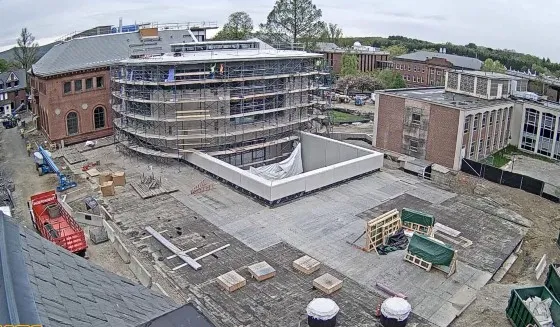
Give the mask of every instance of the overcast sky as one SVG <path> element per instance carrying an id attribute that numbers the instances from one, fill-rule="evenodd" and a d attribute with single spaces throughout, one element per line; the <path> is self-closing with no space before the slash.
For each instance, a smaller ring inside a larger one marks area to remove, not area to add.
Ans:
<path id="1" fill-rule="evenodd" d="M 556 17 L 560 10 L 560 2 L 551 0 L 468 0 L 401 0 L 397 1 L 377 0 L 313 0 L 322 11 L 324 21 L 339 24 L 346 36 L 379 36 L 400 35 L 437 42 L 451 42 L 461 44 L 472 42 L 494 48 L 506 48 L 550 58 L 560 63 L 560 45 L 556 37 L 556 31 L 560 29 L 560 21 Z M 229 14 L 235 11 L 245 11 L 250 14 L 256 26 L 265 20 L 275 1 L 271 0 L 159 0 L 0 0 L 3 17 L 3 27 L 0 36 L 0 48 L 5 49 L 14 45 L 20 30 L 25 26 L 34 34 L 40 44 L 44 44 L 64 35 L 99 25 L 118 25 L 118 17 L 123 17 L 124 24 L 151 21 L 163 22 L 214 21 L 221 25 L 226 21 Z"/>

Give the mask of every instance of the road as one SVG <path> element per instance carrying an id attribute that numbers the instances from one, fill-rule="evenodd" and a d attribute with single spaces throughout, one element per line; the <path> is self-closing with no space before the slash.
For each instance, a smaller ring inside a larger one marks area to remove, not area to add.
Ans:
<path id="1" fill-rule="evenodd" d="M 27 227 L 32 227 L 30 216 L 27 210 L 27 202 L 30 196 L 36 193 L 52 189 L 52 185 L 56 184 L 56 176 L 52 174 L 39 177 L 32 158 L 28 157 L 24 141 L 20 135 L 19 128 L 6 129 L 2 134 L 3 140 L 2 145 L 3 157 L 5 158 L 6 166 L 9 167 L 15 187 L 15 191 L 13 194 L 15 207 L 12 214 L 14 218 L 20 221 Z"/>

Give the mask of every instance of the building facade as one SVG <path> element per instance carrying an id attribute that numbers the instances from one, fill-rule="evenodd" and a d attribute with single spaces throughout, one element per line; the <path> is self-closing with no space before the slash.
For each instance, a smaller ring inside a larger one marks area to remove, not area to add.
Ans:
<path id="1" fill-rule="evenodd" d="M 548 157 L 554 159 L 560 160 L 560 104 L 546 101 L 537 102 L 524 100 L 522 104 L 521 119 L 519 134 L 519 139 L 517 145 L 520 149 Z"/>
<path id="2" fill-rule="evenodd" d="M 352 54 L 356 55 L 358 62 L 357 69 L 362 72 L 367 72 L 379 69 L 388 68 L 390 65 L 388 61 L 389 56 L 388 52 L 381 51 L 377 48 L 362 46 L 359 43 L 348 49 L 341 48 L 331 43 L 320 43 L 316 52 L 323 54 L 327 64 L 330 66 L 335 74 L 340 74 L 342 67 L 342 58 L 344 54 Z"/>
<path id="3" fill-rule="evenodd" d="M 393 70 L 401 74 L 408 87 L 418 87 L 441 86 L 445 85 L 446 72 L 456 69 L 467 70 L 480 70 L 482 66 L 482 62 L 478 59 L 453 55 L 442 53 L 423 51 L 406 54 L 393 58 Z"/>
<path id="4" fill-rule="evenodd" d="M 26 92 L 26 72 L 22 69 L 0 73 L 0 116 L 7 115 L 17 114 L 19 111 L 27 109 L 28 99 Z"/>
<path id="5" fill-rule="evenodd" d="M 201 151 L 238 167 L 246 167 L 279 161 L 290 154 L 299 131 L 310 131 L 323 102 L 316 95 L 322 86 L 324 61 L 322 55 L 292 50 L 278 50 L 256 39 L 245 41 L 224 41 L 171 44 L 171 54 L 140 59 L 128 59 L 114 65 L 111 72 L 113 104 L 118 141 L 123 146 L 138 152 L 164 157 L 182 158 L 193 150 Z"/>
<path id="6" fill-rule="evenodd" d="M 54 46 L 33 66 L 30 74 L 31 104 L 37 128 L 43 132 L 51 142 L 59 144 L 70 144 L 112 135 L 113 131 L 112 111 L 110 105 L 111 96 L 109 66 L 126 58 L 166 53 L 170 51 L 170 44 L 180 42 L 191 42 L 196 39 L 205 39 L 206 29 L 218 27 L 214 24 L 201 24 L 195 26 L 181 25 L 178 29 L 176 23 L 169 27 L 161 25 L 155 26 L 145 26 L 133 32 L 113 33 L 82 37 L 73 37 Z"/>
<path id="7" fill-rule="evenodd" d="M 442 165 L 456 170 L 460 169 L 462 158 L 481 160 L 511 143 L 515 144 L 515 136 L 512 137 L 512 126 L 517 126 L 519 107 L 515 100 L 510 98 L 512 92 L 518 88 L 517 81 L 505 75 L 488 73 L 454 71 L 447 73 L 447 87 L 437 87 L 377 92 L 373 138 L 375 147 L 407 155 Z"/>

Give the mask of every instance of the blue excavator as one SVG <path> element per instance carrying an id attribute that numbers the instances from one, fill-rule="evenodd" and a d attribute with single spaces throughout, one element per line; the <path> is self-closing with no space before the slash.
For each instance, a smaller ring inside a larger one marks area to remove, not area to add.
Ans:
<path id="1" fill-rule="evenodd" d="M 38 146 L 38 151 L 34 153 L 34 159 L 39 176 L 50 173 L 53 173 L 57 175 L 59 181 L 59 185 L 56 188 L 57 191 L 61 192 L 66 190 L 77 186 L 77 182 L 73 181 L 71 177 L 66 175 L 61 172 L 52 159 L 49 151 L 45 150 L 42 146 Z"/>

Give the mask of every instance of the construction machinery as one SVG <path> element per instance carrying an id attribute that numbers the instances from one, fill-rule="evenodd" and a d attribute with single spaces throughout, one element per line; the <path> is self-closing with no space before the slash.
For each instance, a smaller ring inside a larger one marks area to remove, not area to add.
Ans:
<path id="1" fill-rule="evenodd" d="M 72 252 L 84 256 L 87 248 L 84 231 L 72 217 L 58 199 L 56 192 L 53 190 L 36 194 L 31 197 L 28 205 L 33 225 L 38 232 L 46 239 Z"/>
<path id="2" fill-rule="evenodd" d="M 49 151 L 45 150 L 42 146 L 38 146 L 38 151 L 34 153 L 34 159 L 39 176 L 49 173 L 55 173 L 59 180 L 59 184 L 56 189 L 59 193 L 66 190 L 77 186 L 77 183 L 72 180 L 71 177 L 66 175 L 61 172 L 52 159 Z"/>

